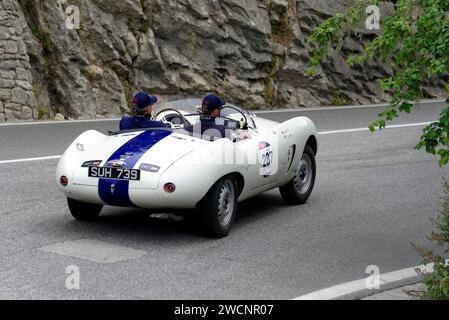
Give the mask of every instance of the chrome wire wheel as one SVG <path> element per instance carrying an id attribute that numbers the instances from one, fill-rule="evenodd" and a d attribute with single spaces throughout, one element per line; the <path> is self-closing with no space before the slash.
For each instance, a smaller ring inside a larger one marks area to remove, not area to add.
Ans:
<path id="1" fill-rule="evenodd" d="M 226 180 L 221 186 L 219 194 L 218 207 L 218 222 L 223 226 L 227 226 L 231 219 L 234 211 L 235 201 L 235 187 L 232 181 Z"/>
<path id="2" fill-rule="evenodd" d="M 304 153 L 299 164 L 298 170 L 296 172 L 294 179 L 294 184 L 295 188 L 299 193 L 303 194 L 307 193 L 311 185 L 313 173 L 313 169 L 312 160 L 310 156 L 306 153 Z"/>

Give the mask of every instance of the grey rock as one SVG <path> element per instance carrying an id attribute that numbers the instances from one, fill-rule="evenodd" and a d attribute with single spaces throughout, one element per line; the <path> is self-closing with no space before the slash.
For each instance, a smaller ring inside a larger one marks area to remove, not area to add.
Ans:
<path id="1" fill-rule="evenodd" d="M 12 37 L 11 36 L 9 29 L 2 26 L 0 26 L 0 41 L 8 40 Z"/>
<path id="2" fill-rule="evenodd" d="M 21 104 L 13 103 L 6 103 L 5 105 L 5 109 L 10 110 L 16 112 L 21 112 L 23 106 Z"/>
<path id="3" fill-rule="evenodd" d="M 2 79 L 0 79 L 0 89 L 3 88 L 11 89 L 14 88 L 15 84 L 16 83 L 12 80 Z"/>
<path id="4" fill-rule="evenodd" d="M 97 88 L 94 89 L 93 94 L 96 100 L 96 115 L 101 115 L 105 116 L 112 115 L 119 115 L 124 113 L 129 110 L 127 100 L 125 94 L 125 90 L 122 85 L 116 73 L 110 69 L 106 69 L 104 72 L 102 81 L 97 83 Z"/>
<path id="5" fill-rule="evenodd" d="M 4 60 L 0 60 L 0 70 L 4 70 L 6 71 L 11 70 L 15 70 L 19 65 L 20 64 L 19 61 L 15 60 L 7 60 L 9 61 Z"/>
<path id="6" fill-rule="evenodd" d="M 28 101 L 30 95 L 29 92 L 19 87 L 15 87 L 11 92 L 12 93 L 12 97 L 11 101 L 22 105 L 26 105 Z"/>
<path id="7" fill-rule="evenodd" d="M 102 11 L 110 13 L 119 16 L 123 16 L 127 18 L 129 17 L 132 18 L 138 17 L 143 15 L 142 5 L 140 0 L 123 0 L 119 1 L 113 0 L 92 0 L 92 2 L 96 4 Z"/>
<path id="8" fill-rule="evenodd" d="M 132 32 L 128 32 L 123 36 L 123 40 L 125 44 L 127 53 L 128 53 L 131 59 L 134 59 L 138 57 L 139 55 L 139 47 L 138 42 L 136 38 L 133 34 Z"/>
<path id="9" fill-rule="evenodd" d="M 6 41 L 4 44 L 4 49 L 6 54 L 17 54 L 18 52 L 18 46 L 17 42 L 13 41 Z"/>
<path id="10" fill-rule="evenodd" d="M 16 75 L 14 71 L 4 71 L 0 70 L 0 79 L 13 80 L 15 79 Z"/>
<path id="11" fill-rule="evenodd" d="M 30 83 L 32 82 L 32 76 L 30 71 L 26 69 L 22 68 L 17 68 L 16 71 L 17 76 L 17 80 L 21 80 L 26 81 Z"/>
<path id="12" fill-rule="evenodd" d="M 32 108 L 31 108 L 27 106 L 23 106 L 21 112 L 21 119 L 27 120 L 28 119 L 33 119 L 33 113 Z"/>
<path id="13" fill-rule="evenodd" d="M 29 58 L 27 54 L 27 47 L 24 41 L 19 41 L 18 44 L 18 52 L 19 56 L 24 57 L 25 57 L 28 62 L 29 60 Z"/>
<path id="14" fill-rule="evenodd" d="M 87 78 L 94 80 L 98 80 L 102 78 L 104 73 L 103 69 L 95 65 L 89 65 L 83 69 L 84 73 L 89 77 Z"/>
<path id="15" fill-rule="evenodd" d="M 378 102 L 389 98 L 385 93 L 380 92 L 376 80 L 392 73 L 379 63 L 371 63 L 361 68 L 349 69 L 340 54 L 332 54 L 314 78 L 305 75 L 309 59 L 306 43 L 312 29 L 323 20 L 353 4 L 355 0 L 180 0 L 175 1 L 157 0 L 80 0 L 81 30 L 64 29 L 66 1 L 43 0 L 29 2 L 30 12 L 23 12 L 17 0 L 2 0 L 0 8 L 0 99 L 6 103 L 18 103 L 31 108 L 31 118 L 35 118 L 38 106 L 48 106 L 69 118 L 82 119 L 117 116 L 129 110 L 128 104 L 133 93 L 140 90 L 147 90 L 168 100 L 189 97 L 199 97 L 209 92 L 216 92 L 228 101 L 252 108 L 270 108 L 308 106 L 331 103 L 333 94 L 344 95 L 350 103 Z M 342 51 L 356 53 L 363 48 L 362 43 L 373 33 L 362 29 L 362 42 L 348 40 L 343 43 Z M 30 112 L 21 110 L 5 113 L 7 119 L 30 116 Z M 430 96 L 440 96 L 445 92 L 438 87 L 424 91 Z M 390 2 L 381 5 L 382 16 L 391 13 L 393 7 Z M 33 33 L 25 21 L 33 19 Z M 35 13 L 33 17 L 28 17 L 31 11 Z"/>
<path id="16" fill-rule="evenodd" d="M 4 114 L 1 118 L 0 121 L 21 120 L 28 120 L 33 119 L 33 114 L 35 113 L 36 103 L 31 82 L 33 81 L 31 71 L 30 59 L 27 51 L 26 40 L 24 35 L 26 23 L 25 17 L 17 0 L 3 0 L 0 4 L 0 56 L 0 100 L 2 100 Z"/>
<path id="17" fill-rule="evenodd" d="M 0 100 L 7 101 L 11 98 L 11 91 L 7 89 L 1 89 L 0 87 Z"/>
<path id="18" fill-rule="evenodd" d="M 21 88 L 27 91 L 31 91 L 33 88 L 29 81 L 17 80 L 15 81 L 16 87 L 17 87 Z"/>
<path id="19" fill-rule="evenodd" d="M 17 115 L 17 113 L 12 111 L 13 110 L 7 109 L 5 109 L 4 116 L 3 122 L 4 121 L 14 121 L 18 119 L 15 115 Z"/>
<path id="20" fill-rule="evenodd" d="M 57 113 L 54 118 L 54 120 L 58 121 L 62 121 L 66 119 L 64 117 L 61 113 Z"/>

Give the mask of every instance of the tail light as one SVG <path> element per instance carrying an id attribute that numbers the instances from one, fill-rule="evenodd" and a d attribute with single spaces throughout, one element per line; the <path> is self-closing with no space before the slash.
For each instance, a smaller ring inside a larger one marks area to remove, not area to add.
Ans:
<path id="1" fill-rule="evenodd" d="M 176 186 L 172 183 L 166 183 L 164 186 L 164 191 L 168 193 L 172 193 L 176 190 Z"/>
<path id="2" fill-rule="evenodd" d="M 60 179 L 60 184 L 64 187 L 66 187 L 68 184 L 68 178 L 65 176 L 61 176 Z"/>

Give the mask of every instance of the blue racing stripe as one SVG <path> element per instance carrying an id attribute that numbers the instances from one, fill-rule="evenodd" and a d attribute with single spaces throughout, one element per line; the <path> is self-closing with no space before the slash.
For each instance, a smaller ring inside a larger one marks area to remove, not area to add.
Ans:
<path id="1" fill-rule="evenodd" d="M 149 130 L 142 133 L 129 141 L 119 148 L 107 161 L 118 160 L 125 158 L 126 165 L 125 166 L 126 169 L 133 169 L 136 164 L 143 155 L 158 142 L 171 134 L 170 131 Z M 128 207 L 135 207 L 135 206 L 130 199 L 129 194 L 129 181 L 125 180 L 105 179 L 99 179 L 98 190 L 100 198 L 106 203 L 113 206 Z"/>

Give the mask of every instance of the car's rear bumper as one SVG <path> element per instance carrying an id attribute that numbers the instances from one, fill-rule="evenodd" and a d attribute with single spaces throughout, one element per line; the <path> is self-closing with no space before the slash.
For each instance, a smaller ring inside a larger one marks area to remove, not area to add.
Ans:
<path id="1" fill-rule="evenodd" d="M 115 201 L 105 201 L 104 192 L 102 198 L 97 186 L 79 185 L 75 184 L 67 187 L 60 187 L 62 192 L 68 197 L 80 201 L 88 203 L 106 205 L 129 207 L 135 206 L 136 207 L 151 209 L 191 209 L 195 208 L 197 203 L 201 199 L 196 197 L 189 197 L 183 196 L 181 190 L 177 190 L 173 193 L 167 193 L 162 188 L 157 190 L 139 189 L 131 189 L 127 190 L 127 198 L 131 201 L 120 201 L 121 195 L 114 196 L 114 192 L 118 192 L 115 190 L 108 190 L 112 194 L 107 198 L 111 198 Z"/>

